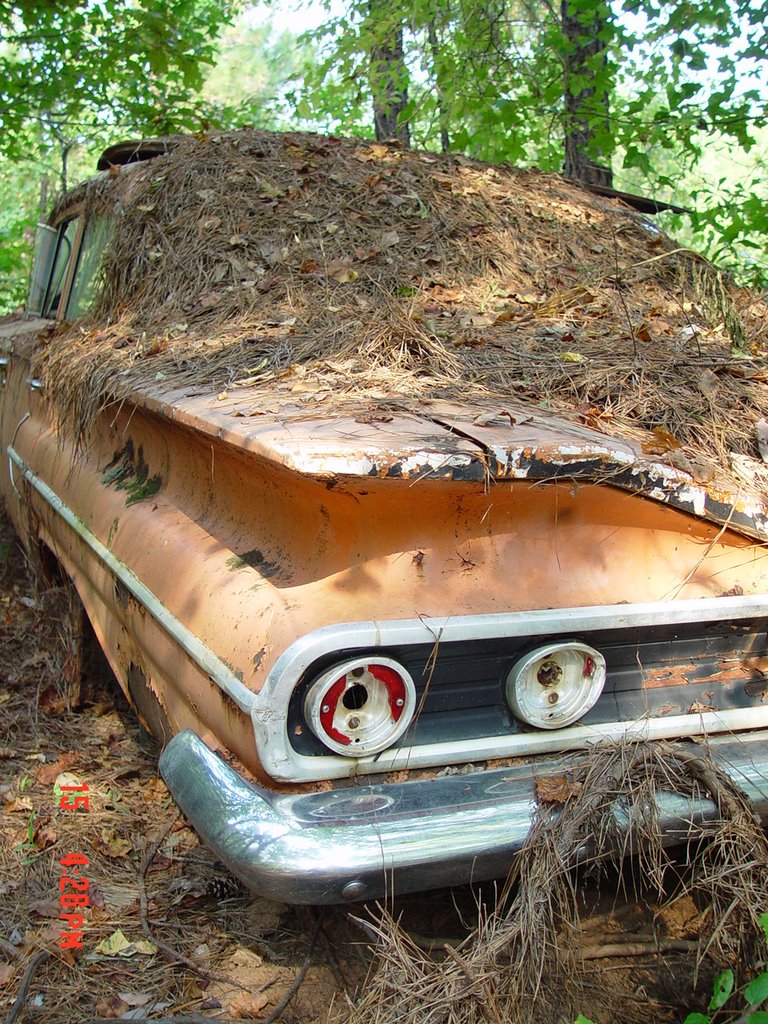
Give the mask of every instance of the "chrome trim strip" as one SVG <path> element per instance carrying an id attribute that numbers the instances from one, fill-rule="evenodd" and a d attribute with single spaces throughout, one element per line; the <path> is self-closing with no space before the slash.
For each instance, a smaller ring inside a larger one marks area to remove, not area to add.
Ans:
<path id="1" fill-rule="evenodd" d="M 12 462 L 16 464 L 23 476 L 133 595 L 147 610 L 161 627 L 179 646 L 201 670 L 247 714 L 251 712 L 254 701 L 254 694 L 244 686 L 227 665 L 206 645 L 175 617 L 149 589 L 136 577 L 134 573 L 110 552 L 50 487 L 31 470 L 11 445 L 6 449 Z"/>
<path id="2" fill-rule="evenodd" d="M 536 777 L 567 771 L 584 758 L 550 758 L 531 764 L 391 785 L 370 785 L 297 795 L 273 794 L 249 782 L 207 748 L 195 733 L 188 729 L 173 738 L 160 756 L 160 771 L 176 802 L 204 841 L 249 887 L 268 897 L 293 903 L 339 903 L 506 876 L 513 853 L 524 844 L 534 814 Z M 747 796 L 756 814 L 768 821 L 768 733 L 760 732 L 741 738 L 715 737 L 704 747 Z M 669 845 L 699 838 L 719 813 L 715 803 L 662 792 L 657 796 L 659 824 Z M 628 828 L 628 820 L 617 819 L 618 828 Z"/>
<path id="3" fill-rule="evenodd" d="M 504 757 L 580 749 L 629 736 L 657 739 L 697 735 L 706 731 L 718 733 L 768 726 L 768 706 L 590 726 L 577 725 L 545 734 L 536 732 L 458 742 L 401 746 L 371 757 L 355 759 L 354 765 L 340 755 L 308 756 L 297 753 L 289 743 L 287 728 L 288 705 L 293 687 L 316 659 L 342 650 L 351 654 L 357 649 L 378 649 L 407 644 L 438 644 L 453 641 L 546 636 L 581 631 L 711 622 L 768 616 L 768 596 L 757 595 L 722 598 L 547 610 L 454 617 L 348 623 L 321 628 L 298 639 L 278 658 L 254 701 L 251 713 L 259 755 L 266 772 L 279 781 L 306 782 L 409 768 L 428 767 Z"/>

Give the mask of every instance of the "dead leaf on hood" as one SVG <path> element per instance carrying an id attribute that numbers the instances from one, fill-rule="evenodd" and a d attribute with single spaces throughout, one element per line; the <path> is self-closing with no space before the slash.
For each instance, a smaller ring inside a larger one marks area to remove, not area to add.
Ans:
<path id="1" fill-rule="evenodd" d="M 682 447 L 682 443 L 668 431 L 662 427 L 657 427 L 652 430 L 653 438 L 645 442 L 642 447 L 643 453 L 651 455 L 663 455 Z"/>

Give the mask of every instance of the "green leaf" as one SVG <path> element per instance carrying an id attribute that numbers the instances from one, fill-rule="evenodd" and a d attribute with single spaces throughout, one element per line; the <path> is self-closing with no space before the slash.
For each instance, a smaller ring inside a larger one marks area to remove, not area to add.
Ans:
<path id="1" fill-rule="evenodd" d="M 709 1016 L 696 1012 L 687 1015 L 683 1023 L 684 1024 L 710 1024 L 711 1020 Z"/>
<path id="2" fill-rule="evenodd" d="M 732 970 L 726 969 L 715 978 L 713 985 L 713 994 L 710 1000 L 708 1008 L 711 1010 L 718 1010 L 725 1004 L 733 990 L 734 984 L 734 975 Z"/>
<path id="3" fill-rule="evenodd" d="M 768 998 L 768 971 L 761 974 L 750 983 L 745 989 L 744 994 L 747 1001 L 750 1005 L 758 1005 Z"/>
<path id="4" fill-rule="evenodd" d="M 768 1024 L 768 1012 L 758 1010 L 747 1018 L 747 1024 Z"/>
<path id="5" fill-rule="evenodd" d="M 764 931 L 766 942 L 768 945 L 768 912 L 764 912 L 759 915 L 758 921 Z"/>

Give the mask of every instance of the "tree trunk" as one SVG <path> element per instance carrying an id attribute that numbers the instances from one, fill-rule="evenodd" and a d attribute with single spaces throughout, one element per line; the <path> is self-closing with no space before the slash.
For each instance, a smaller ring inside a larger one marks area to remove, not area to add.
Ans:
<path id="1" fill-rule="evenodd" d="M 596 184 L 611 187 L 613 182 L 609 155 L 595 139 L 595 125 L 607 134 L 609 121 L 609 93 L 604 83 L 599 86 L 594 85 L 595 73 L 607 70 L 607 52 L 604 35 L 610 15 L 608 9 L 600 3 L 596 4 L 589 19 L 585 20 L 583 6 L 574 8 L 568 0 L 561 0 L 562 29 L 567 44 L 564 63 L 565 151 L 564 176 L 589 184 Z"/>
<path id="2" fill-rule="evenodd" d="M 370 50 L 370 84 L 373 100 L 375 133 L 377 141 L 396 140 L 406 147 L 410 145 L 409 124 L 401 119 L 408 100 L 408 74 L 404 59 L 403 38 L 403 28 L 397 10 L 393 12 L 392 5 L 388 0 L 369 0 L 369 15 L 374 32 L 374 41 Z"/>
<path id="3" fill-rule="evenodd" d="M 450 149 L 450 139 L 448 131 L 448 117 L 445 105 L 445 97 L 442 79 L 443 75 L 440 63 L 440 49 L 434 17 L 427 22 L 427 35 L 431 53 L 433 70 L 437 89 L 437 108 L 440 128 L 441 146 L 442 153 L 447 153 Z"/>

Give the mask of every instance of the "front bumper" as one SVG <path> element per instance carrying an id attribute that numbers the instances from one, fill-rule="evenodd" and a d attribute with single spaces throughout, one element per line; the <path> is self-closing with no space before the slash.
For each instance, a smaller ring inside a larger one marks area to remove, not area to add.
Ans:
<path id="1" fill-rule="evenodd" d="M 204 841 L 248 887 L 265 896 L 290 903 L 319 904 L 368 899 L 506 876 L 512 854 L 522 847 L 533 819 L 536 777 L 561 773 L 574 765 L 574 759 L 542 757 L 529 764 L 420 781 L 381 785 L 353 785 L 347 788 L 299 795 L 273 794 L 245 780 L 214 753 L 189 729 L 175 736 L 160 756 L 160 771 L 178 805 Z M 708 738 L 708 748 L 747 796 L 760 818 L 768 821 L 768 731 Z M 672 794 L 661 795 L 659 817 L 670 844 L 686 839 L 691 827 L 716 818 L 719 810 L 711 800 L 694 801 Z"/>

